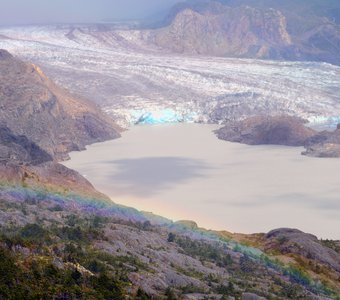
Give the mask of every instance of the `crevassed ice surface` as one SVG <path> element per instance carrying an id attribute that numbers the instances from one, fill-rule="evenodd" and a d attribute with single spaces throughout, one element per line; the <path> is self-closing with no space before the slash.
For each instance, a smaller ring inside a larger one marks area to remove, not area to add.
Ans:
<path id="1" fill-rule="evenodd" d="M 239 119 L 257 113 L 281 114 L 286 113 L 303 117 L 311 121 L 312 125 L 323 124 L 337 124 L 340 120 L 340 67 L 324 63 L 302 62 L 284 62 L 175 55 L 152 46 L 149 31 L 127 30 L 118 30 L 98 25 L 86 26 L 60 25 L 58 26 L 36 26 L 0 28 L 0 48 L 4 48 L 24 59 L 40 65 L 46 73 L 58 83 L 96 102 L 122 125 L 126 126 L 136 123 L 214 122 L 219 123 L 229 119 Z"/>

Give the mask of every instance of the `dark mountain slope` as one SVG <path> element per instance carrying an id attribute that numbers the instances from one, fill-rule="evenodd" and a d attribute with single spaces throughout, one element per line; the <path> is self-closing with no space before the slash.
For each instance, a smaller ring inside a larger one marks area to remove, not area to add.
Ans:
<path id="1" fill-rule="evenodd" d="M 29 164 L 34 165 L 53 160 L 52 156 L 47 153 L 34 143 L 28 140 L 26 136 L 17 136 L 12 133 L 9 128 L 5 127 L 0 127 L 0 162 L 10 163 Z"/>

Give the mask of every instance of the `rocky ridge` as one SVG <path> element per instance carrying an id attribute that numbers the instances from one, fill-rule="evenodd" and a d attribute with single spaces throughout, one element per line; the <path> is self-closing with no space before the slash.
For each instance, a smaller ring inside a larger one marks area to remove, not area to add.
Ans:
<path id="1" fill-rule="evenodd" d="M 286 29 L 286 21 L 284 16 L 279 11 L 272 9 L 263 11 L 246 6 L 232 8 L 219 4 L 215 3 L 210 7 L 203 11 L 198 12 L 191 8 L 187 8 L 179 12 L 169 26 L 156 32 L 154 38 L 157 45 L 163 48 L 170 48 L 173 52 L 207 55 L 225 56 L 234 57 L 248 57 L 267 58 L 272 57 L 279 52 L 278 47 L 282 48 L 291 44 L 291 39 Z"/>
<path id="2" fill-rule="evenodd" d="M 26 136 L 18 136 L 13 134 L 9 128 L 5 127 L 0 127 L 0 162 L 6 163 L 11 162 L 17 164 L 24 164 L 34 165 L 53 160 L 52 156 L 47 153 L 34 143 L 28 140 Z"/>
<path id="3" fill-rule="evenodd" d="M 5 50 L 0 50 L 0 96 L 1 100 L 0 121 L 0 127 L 9 128 L 14 135 L 25 136 L 55 159 L 62 159 L 67 157 L 67 153 L 74 150 L 84 149 L 85 145 L 96 142 L 119 137 L 119 127 L 115 125 L 111 119 L 105 115 L 93 104 L 83 99 L 75 97 L 65 90 L 57 86 L 44 74 L 40 68 L 32 64 L 26 63 L 14 57 Z"/>
<path id="4" fill-rule="evenodd" d="M 283 228 L 271 231 L 265 235 L 265 240 L 264 247 L 267 251 L 276 250 L 283 254 L 295 254 L 311 259 L 316 259 L 316 260 L 334 268 L 338 272 L 340 272 L 340 267 L 339 254 L 335 250 L 323 247 L 319 240 L 313 235 L 304 233 L 296 229 Z"/>

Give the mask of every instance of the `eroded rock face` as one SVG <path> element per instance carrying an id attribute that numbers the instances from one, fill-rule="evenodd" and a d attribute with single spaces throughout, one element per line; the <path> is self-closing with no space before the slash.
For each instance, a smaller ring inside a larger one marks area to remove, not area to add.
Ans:
<path id="1" fill-rule="evenodd" d="M 317 133 L 313 130 L 304 126 L 304 121 L 299 118 L 288 116 L 278 116 L 274 117 L 268 116 L 256 116 L 237 122 L 232 122 L 220 129 L 216 131 L 218 138 L 229 141 L 242 143 L 252 145 L 273 144 L 277 145 L 298 146 L 303 146 L 306 140 Z"/>
<path id="2" fill-rule="evenodd" d="M 40 68 L 34 65 L 25 63 L 15 58 L 5 50 L 1 50 L 0 55 L 0 122 L 1 126 L 9 128 L 11 132 L 15 135 L 25 136 L 43 150 L 56 159 L 66 158 L 69 151 L 82 149 L 87 144 L 114 138 L 119 137 L 118 128 L 111 119 L 102 113 L 96 106 L 89 102 L 75 97 L 65 90 L 57 86 L 44 75 Z"/>
<path id="3" fill-rule="evenodd" d="M 267 250 L 271 249 L 276 250 L 283 254 L 296 254 L 306 258 L 320 262 L 327 265 L 338 272 L 340 272 L 340 254 L 329 248 L 322 245 L 318 239 L 313 235 L 302 232 L 296 229 L 281 228 L 269 232 L 265 237 L 265 249 Z"/>
<path id="4" fill-rule="evenodd" d="M 13 134 L 9 128 L 5 127 L 0 127 L 0 163 L 12 163 L 21 164 L 34 165 L 53 160 L 52 156 L 38 146 L 34 143 L 28 140 L 26 136 L 18 136 Z"/>

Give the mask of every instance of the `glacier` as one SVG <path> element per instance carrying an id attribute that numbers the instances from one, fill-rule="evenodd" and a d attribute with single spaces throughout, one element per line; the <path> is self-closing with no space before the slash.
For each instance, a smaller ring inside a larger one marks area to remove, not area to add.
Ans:
<path id="1" fill-rule="evenodd" d="M 192 113 L 187 115 L 181 114 L 172 109 L 167 108 L 165 109 L 152 111 L 150 112 L 143 112 L 134 124 L 158 124 L 179 123 L 191 123 L 195 122 L 195 113 Z M 138 112 L 135 112 L 134 115 L 138 114 Z"/>
<path id="2" fill-rule="evenodd" d="M 94 101 L 119 124 L 125 128 L 137 123 L 147 124 L 180 122 L 223 123 L 229 120 L 239 120 L 255 114 L 287 114 L 301 117 L 310 121 L 310 126 L 327 126 L 334 127 L 340 120 L 340 67 L 325 63 L 277 61 L 182 55 L 169 53 L 148 42 L 149 30 L 125 30 L 108 25 L 66 25 L 0 27 L 0 46 L 21 58 L 39 65 L 45 73 L 57 83 L 74 93 Z"/>

